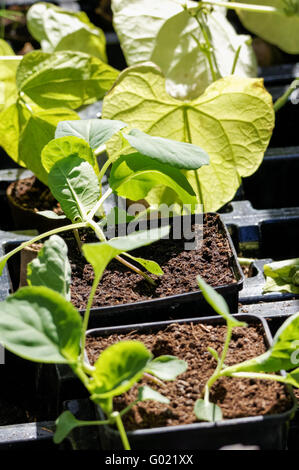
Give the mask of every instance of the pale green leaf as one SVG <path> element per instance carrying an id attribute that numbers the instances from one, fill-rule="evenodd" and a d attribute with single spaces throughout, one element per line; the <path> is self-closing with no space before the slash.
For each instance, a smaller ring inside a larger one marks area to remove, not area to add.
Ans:
<path id="1" fill-rule="evenodd" d="M 42 163 L 48 174 L 56 162 L 64 158 L 69 157 L 78 157 L 88 162 L 93 168 L 96 174 L 99 175 L 99 169 L 98 165 L 97 160 L 93 151 L 87 142 L 81 138 L 72 136 L 56 138 L 50 141 L 43 149 L 41 156 Z"/>
<path id="2" fill-rule="evenodd" d="M 268 264 L 264 264 L 264 273 L 266 277 L 266 283 L 263 289 L 263 293 L 272 292 L 277 292 L 299 294 L 299 258 L 298 258 L 288 260 L 275 262 Z"/>
<path id="3" fill-rule="evenodd" d="M 150 400 L 166 404 L 170 404 L 170 400 L 155 390 L 154 390 L 148 386 L 142 386 L 138 388 L 138 400 L 143 402 L 146 401 Z"/>
<path id="4" fill-rule="evenodd" d="M 244 3 L 252 5 L 267 6 L 275 7 L 281 11 L 277 14 L 271 13 L 257 13 L 241 10 L 237 10 L 240 20 L 247 29 L 256 35 L 277 46 L 284 51 L 290 54 L 299 54 L 299 10 L 298 1 L 282 0 L 241 0 L 240 3 Z"/>
<path id="5" fill-rule="evenodd" d="M 15 56 L 15 54 L 13 50 L 9 44 L 9 43 L 4 40 L 0 38 L 0 56 Z"/>
<path id="6" fill-rule="evenodd" d="M 265 353 L 257 357 L 227 368 L 225 370 L 227 375 L 237 372 L 270 372 L 274 373 L 283 370 L 289 371 L 298 367 L 299 357 L 299 313 L 296 313 L 288 318 L 283 324 L 277 332 L 274 338 L 271 348 Z"/>
<path id="7" fill-rule="evenodd" d="M 33 51 L 25 56 L 20 65 L 17 71 L 17 84 L 19 91 L 23 92 L 31 99 L 40 106 L 46 108 L 53 108 L 62 106 L 66 106 L 75 109 L 83 105 L 89 104 L 103 97 L 107 91 L 111 88 L 118 75 L 117 71 L 97 58 L 80 52 L 62 51 L 56 52 L 51 54 L 39 51 Z"/>
<path id="8" fill-rule="evenodd" d="M 194 412 L 198 420 L 202 421 L 213 422 L 222 421 L 223 417 L 221 409 L 218 405 L 215 404 L 210 402 L 206 402 L 206 401 L 202 399 L 198 399 L 195 404 L 194 408 Z"/>
<path id="9" fill-rule="evenodd" d="M 29 110 L 25 104 L 19 102 L 12 105 L 0 114 L 0 137 L 1 145 L 9 156 L 18 164 L 32 171 L 40 180 L 46 184 L 48 177 L 41 161 L 41 153 L 43 148 L 48 142 L 54 138 L 55 130 L 57 125 L 60 120 L 71 119 L 78 119 L 78 115 L 73 111 L 61 108 L 57 109 L 42 110 L 40 107 L 32 106 Z"/>
<path id="10" fill-rule="evenodd" d="M 45 242 L 37 257 L 27 265 L 27 279 L 28 285 L 37 286 L 45 286 L 57 292 L 70 301 L 71 268 L 68 258 L 68 249 L 66 244 L 62 238 L 56 235 L 53 235 Z"/>
<path id="11" fill-rule="evenodd" d="M 92 394 L 91 398 L 95 401 L 98 399 L 108 398 L 119 395 L 127 391 L 137 382 L 141 379 L 147 364 L 152 356 L 150 352 L 141 342 L 135 341 L 122 341 L 110 346 L 101 353 L 94 365 L 95 369 L 92 374 L 93 380 L 90 385 L 89 389 Z"/>
<path id="12" fill-rule="evenodd" d="M 91 165 L 86 161 L 76 156 L 70 156 L 57 161 L 52 168 L 48 176 L 48 185 L 53 195 L 59 202 L 67 217 L 74 222 L 86 220 L 86 217 L 93 208 L 99 199 L 100 195 L 99 181 Z"/>
<path id="13" fill-rule="evenodd" d="M 79 355 L 82 320 L 77 310 L 59 294 L 46 287 L 23 287 L 0 304 L 0 341 L 8 350 L 21 357 L 32 361 L 50 363 L 61 363 L 76 362 Z"/>
<path id="14" fill-rule="evenodd" d="M 181 360 L 174 356 L 168 355 L 164 355 L 156 358 L 149 362 L 147 366 L 146 371 L 162 380 L 169 381 L 175 380 L 177 376 L 183 373 L 187 370 L 187 363 L 183 360 Z"/>
<path id="15" fill-rule="evenodd" d="M 113 135 L 127 125 L 121 121 L 114 120 L 94 119 L 90 119 L 88 120 L 80 120 L 75 123 L 74 121 L 63 121 L 59 123 L 56 130 L 55 137 L 57 138 L 65 136 L 75 136 L 84 139 L 90 146 L 94 150 L 107 142 Z"/>
<path id="16" fill-rule="evenodd" d="M 39 211 L 38 214 L 47 218 L 55 220 L 59 220 L 66 219 L 66 216 L 64 215 L 59 215 L 55 212 L 50 210 L 47 210 L 43 211 Z"/>
<path id="17" fill-rule="evenodd" d="M 246 326 L 246 323 L 239 321 L 233 317 L 230 313 L 229 308 L 224 298 L 214 289 L 209 285 L 199 276 L 197 276 L 197 280 L 199 287 L 201 290 L 205 299 L 217 313 L 223 317 L 229 325 L 233 327 L 242 326 Z"/>
<path id="18" fill-rule="evenodd" d="M 175 168 L 181 169 L 194 170 L 209 164 L 209 155 L 199 147 L 191 144 L 158 137 L 153 137 L 140 131 L 137 129 L 133 129 L 127 134 L 123 134 L 123 136 L 129 143 L 135 149 L 141 154 L 156 160 L 161 163 L 169 165 Z"/>
<path id="19" fill-rule="evenodd" d="M 84 255 L 87 260 L 93 267 L 96 277 L 100 278 L 109 262 L 116 256 L 124 252 L 133 250 L 150 244 L 168 235 L 170 229 L 169 225 L 164 227 L 144 231 L 134 232 L 124 237 L 114 238 L 106 242 L 98 243 L 84 244 L 82 248 Z"/>
<path id="20" fill-rule="evenodd" d="M 296 369 L 291 372 L 292 373 L 286 374 L 286 382 L 291 385 L 297 388 L 299 388 L 299 368 Z"/>
<path id="21" fill-rule="evenodd" d="M 254 173 L 262 161 L 264 154 L 269 142 L 274 125 L 274 115 L 272 99 L 264 87 L 262 79 L 254 79 L 232 76 L 217 81 L 208 87 L 204 94 L 195 100 L 187 102 L 183 102 L 170 97 L 165 90 L 165 79 L 159 69 L 150 64 L 132 67 L 121 73 L 116 84 L 104 100 L 103 111 L 103 118 L 112 119 L 120 119 L 128 123 L 129 128 L 137 128 L 151 135 L 172 139 L 182 142 L 190 142 L 204 149 L 210 158 L 210 164 L 195 171 L 187 171 L 187 176 L 200 202 L 202 194 L 205 211 L 215 211 L 233 198 L 242 178 Z M 119 142 L 112 139 L 106 146 L 111 159 L 120 152 Z M 160 203 L 159 194 L 155 203 Z"/>
<path id="22" fill-rule="evenodd" d="M 124 255 L 126 256 L 133 260 L 142 266 L 148 271 L 153 274 L 159 276 L 163 275 L 164 273 L 159 264 L 154 261 L 141 258 L 137 257 L 135 257 L 127 253 Z"/>
<path id="23" fill-rule="evenodd" d="M 84 12 L 74 12 L 63 9 L 49 3 L 39 2 L 30 8 L 27 14 L 27 25 L 29 30 L 35 39 L 40 42 L 43 51 L 48 52 L 52 52 L 59 50 L 70 50 L 82 52 L 95 56 L 106 62 L 107 60 L 105 48 L 106 44 L 105 36 L 102 30 L 91 23 Z"/>
<path id="24" fill-rule="evenodd" d="M 2 43 L 0 41 L 0 55 L 2 55 L 0 62 L 0 112 L 7 108 L 16 101 L 18 94 L 16 83 L 16 72 L 22 57 L 13 55 L 9 57 L 2 57 L 7 54 L 1 54 L 1 47 Z"/>

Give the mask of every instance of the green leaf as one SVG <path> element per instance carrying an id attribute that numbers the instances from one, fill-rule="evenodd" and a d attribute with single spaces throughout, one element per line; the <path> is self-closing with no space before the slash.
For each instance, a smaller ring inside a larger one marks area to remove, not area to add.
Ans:
<path id="1" fill-rule="evenodd" d="M 24 92 L 27 96 L 40 106 L 44 108 L 52 108 L 65 106 L 75 109 L 83 105 L 89 104 L 103 97 L 107 91 L 111 88 L 118 75 L 117 71 L 97 58 L 79 52 L 61 51 L 50 54 L 39 51 L 33 51 L 24 57 L 17 71 L 17 85 L 20 92 Z"/>
<path id="2" fill-rule="evenodd" d="M 107 142 L 113 135 L 126 126 L 126 124 L 121 121 L 115 120 L 93 119 L 87 120 L 80 120 L 76 122 L 72 121 L 64 121 L 59 123 L 56 130 L 55 137 L 57 138 L 65 136 L 75 136 L 84 139 L 90 146 L 94 150 Z"/>
<path id="3" fill-rule="evenodd" d="M 299 258 L 265 264 L 264 267 L 264 273 L 266 277 L 266 283 L 263 289 L 263 293 L 272 292 L 286 292 L 295 294 L 299 294 L 299 283 L 297 278 L 299 271 Z"/>
<path id="4" fill-rule="evenodd" d="M 171 381 L 175 380 L 177 376 L 183 373 L 187 370 L 187 363 L 183 360 L 181 360 L 174 356 L 168 355 L 164 355 L 156 358 L 149 362 L 145 371 L 157 377 L 162 380 Z"/>
<path id="5" fill-rule="evenodd" d="M 35 39 L 40 42 L 43 51 L 48 52 L 53 52 L 59 50 L 70 50 L 82 52 L 95 56 L 106 62 L 107 60 L 105 48 L 106 44 L 105 36 L 102 30 L 94 26 L 89 20 L 87 16 L 84 12 L 72 12 L 44 2 L 38 2 L 29 9 L 27 15 L 27 25 L 29 30 Z"/>
<path id="6" fill-rule="evenodd" d="M 99 398 L 108 398 L 119 395 L 127 391 L 137 382 L 141 379 L 147 364 L 152 356 L 149 350 L 141 343 L 137 341 L 121 341 L 109 347 L 103 351 L 94 365 L 95 369 L 92 376 L 93 380 L 90 385 L 91 398 L 95 401 Z"/>
<path id="7" fill-rule="evenodd" d="M 235 327 L 239 326 L 242 327 L 246 326 L 246 323 L 239 321 L 233 317 L 230 313 L 229 308 L 224 298 L 219 294 L 199 276 L 197 276 L 197 280 L 199 287 L 201 290 L 205 299 L 217 313 L 223 317 L 230 326 Z"/>
<path id="8" fill-rule="evenodd" d="M 150 400 L 166 404 L 167 404 L 171 403 L 169 399 L 158 392 L 147 386 L 142 386 L 138 388 L 138 400 L 141 401 L 145 401 Z"/>
<path id="9" fill-rule="evenodd" d="M 223 417 L 222 412 L 220 407 L 213 403 L 207 402 L 206 401 L 202 399 L 198 399 L 195 404 L 194 408 L 194 412 L 198 420 L 202 421 L 213 422 L 222 421 Z"/>
<path id="10" fill-rule="evenodd" d="M 63 159 L 67 157 L 75 157 L 80 158 L 88 162 L 92 167 L 97 175 L 99 175 L 99 169 L 98 165 L 97 160 L 93 151 L 87 142 L 81 138 L 76 137 L 72 136 L 56 138 L 52 140 L 46 145 L 42 151 L 41 157 L 42 163 L 48 174 L 56 162 Z"/>
<path id="11" fill-rule="evenodd" d="M 194 145 L 173 140 L 156 137 L 151 136 L 142 132 L 137 129 L 133 129 L 127 134 L 123 134 L 123 136 L 129 143 L 135 149 L 141 154 L 156 160 L 161 163 L 169 165 L 175 168 L 181 169 L 194 170 L 209 164 L 209 156 L 199 147 Z"/>
<path id="12" fill-rule="evenodd" d="M 125 253 L 125 257 L 126 256 L 133 260 L 145 268 L 146 270 L 155 275 L 160 276 L 164 274 L 163 270 L 161 268 L 158 263 L 154 262 L 154 261 L 141 258 L 135 257 L 127 253 Z"/>
<path id="13" fill-rule="evenodd" d="M 66 216 L 64 215 L 59 215 L 53 211 L 49 210 L 45 210 L 47 211 L 39 211 L 38 214 L 47 218 L 55 220 L 59 220 L 66 219 Z"/>
<path id="14" fill-rule="evenodd" d="M 73 429 L 80 426 L 80 421 L 75 418 L 73 414 L 69 411 L 64 411 L 57 419 L 55 423 L 56 425 L 56 430 L 53 439 L 55 444 L 60 444 L 70 433 Z"/>
<path id="15" fill-rule="evenodd" d="M 192 15 L 194 7 L 199 7 L 195 2 L 180 2 L 191 9 L 190 13 L 182 8 L 178 2 L 160 1 L 147 2 L 147 0 L 115 0 L 111 3 L 114 7 L 114 24 L 119 37 L 122 48 L 130 66 L 146 61 L 151 61 L 160 67 L 166 78 L 166 90 L 173 97 L 184 100 L 197 98 L 213 81 L 208 60 L 205 53 L 200 49 L 199 44 L 204 42 L 203 34 L 196 20 Z M 213 12 L 206 15 L 205 25 L 209 30 L 210 41 L 214 52 L 221 77 L 231 75 L 232 68 L 237 50 L 241 47 L 235 71 L 237 76 L 257 77 L 257 66 L 250 36 L 237 34 L 227 18 L 225 9 L 214 7 Z"/>
<path id="16" fill-rule="evenodd" d="M 0 41 L 0 55 L 2 56 L 0 60 L 0 112 L 7 108 L 16 101 L 18 94 L 16 83 L 16 72 L 22 57 L 18 56 L 14 56 L 13 54 L 9 57 L 2 57 L 7 55 L 3 49 L 2 54 L 1 53 L 1 48 L 5 49 L 3 43 Z"/>
<path id="17" fill-rule="evenodd" d="M 171 189 L 177 196 L 182 204 L 189 204 L 193 207 L 196 203 L 196 199 L 194 191 L 185 176 L 177 169 L 161 163 L 138 153 L 120 156 L 113 164 L 110 173 L 109 184 L 113 191 L 120 196 L 136 201 L 146 198 L 153 188 L 163 186 Z"/>
<path id="18" fill-rule="evenodd" d="M 37 257 L 27 265 L 27 277 L 28 285 L 37 286 L 45 286 L 57 292 L 70 301 L 71 268 L 68 258 L 68 249 L 66 244 L 62 238 L 56 235 L 52 235 L 44 244 Z"/>
<path id="19" fill-rule="evenodd" d="M 59 294 L 46 287 L 23 287 L 0 304 L 0 341 L 8 350 L 25 359 L 38 362 L 53 363 L 76 363 L 80 349 L 80 341 L 82 322 L 81 318 L 77 310 Z"/>
<path id="20" fill-rule="evenodd" d="M 0 56 L 15 56 L 15 54 L 13 50 L 9 44 L 9 43 L 2 39 L 0 39 Z"/>
<path id="21" fill-rule="evenodd" d="M 192 101 L 184 102 L 175 99 L 168 95 L 165 89 L 165 79 L 159 69 L 148 63 L 127 69 L 121 73 L 114 87 L 104 99 L 102 116 L 106 119 L 120 119 L 127 123 L 130 128 L 137 128 L 151 135 L 172 139 L 182 142 L 190 142 L 204 149 L 210 158 L 210 164 L 195 171 L 186 172 L 187 177 L 199 199 L 203 198 L 205 211 L 215 211 L 233 198 L 242 178 L 253 174 L 261 163 L 274 126 L 274 115 L 272 99 L 264 87 L 262 79 L 254 79 L 232 76 L 217 81 L 208 87 L 204 94 Z M 112 160 L 119 151 L 119 142 L 113 138 L 107 145 L 108 154 Z M 161 199 L 158 193 L 155 201 L 158 205 Z"/>
<path id="22" fill-rule="evenodd" d="M 277 332 L 274 338 L 271 348 L 265 353 L 255 358 L 243 362 L 234 366 L 229 367 L 225 369 L 227 375 L 236 372 L 278 372 L 281 370 L 289 371 L 298 366 L 299 354 L 299 313 L 296 313 L 287 319 Z"/>
<path id="23" fill-rule="evenodd" d="M 237 10 L 238 15 L 242 23 L 247 29 L 263 39 L 277 46 L 284 51 L 290 54 L 299 54 L 299 16 L 298 1 L 293 2 L 281 0 L 241 0 L 240 3 L 270 6 L 280 9 L 280 13 L 276 14 L 263 14 L 240 10 Z"/>
<path id="24" fill-rule="evenodd" d="M 57 161 L 52 168 L 48 176 L 48 185 L 53 195 L 59 202 L 67 217 L 74 222 L 85 220 L 88 214 L 95 205 L 99 199 L 100 195 L 99 181 L 91 165 L 86 161 L 76 156 L 70 156 Z"/>
<path id="25" fill-rule="evenodd" d="M 286 382 L 291 385 L 297 388 L 299 388 L 299 368 L 297 368 L 290 373 L 286 374 Z"/>
<path id="26" fill-rule="evenodd" d="M 0 137 L 1 145 L 9 156 L 18 164 L 32 171 L 43 183 L 47 184 L 48 177 L 41 161 L 41 154 L 42 150 L 47 143 L 54 138 L 55 130 L 57 125 L 60 120 L 71 119 L 79 119 L 78 115 L 73 111 L 61 108 L 57 109 L 43 110 L 37 106 L 31 106 L 29 110 L 25 104 L 18 102 L 5 110 L 0 114 Z"/>
<path id="27" fill-rule="evenodd" d="M 124 252 L 133 250 L 150 244 L 168 235 L 169 234 L 170 226 L 144 231 L 135 232 L 124 237 L 114 238 L 106 242 L 98 243 L 84 244 L 82 247 L 83 252 L 86 259 L 93 267 L 96 277 L 101 278 L 104 271 L 109 262 L 116 256 Z"/>

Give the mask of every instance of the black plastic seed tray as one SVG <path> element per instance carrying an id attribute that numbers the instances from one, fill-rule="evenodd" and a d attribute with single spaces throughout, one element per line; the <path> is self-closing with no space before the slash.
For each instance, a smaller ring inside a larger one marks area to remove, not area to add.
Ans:
<path id="1" fill-rule="evenodd" d="M 258 73 L 260 77 L 264 78 L 264 82 L 266 86 L 273 85 L 273 86 L 282 85 L 287 85 L 291 83 L 295 79 L 299 76 L 299 63 L 292 63 L 290 64 L 283 64 L 272 66 L 259 68 Z"/>
<path id="2" fill-rule="evenodd" d="M 53 442 L 53 435 L 55 427 L 54 422 L 40 422 L 36 423 L 20 424 L 0 427 L 0 451 L 7 450 L 12 450 L 16 451 L 23 450 L 29 451 L 40 450 L 58 450 L 58 449 Z"/>

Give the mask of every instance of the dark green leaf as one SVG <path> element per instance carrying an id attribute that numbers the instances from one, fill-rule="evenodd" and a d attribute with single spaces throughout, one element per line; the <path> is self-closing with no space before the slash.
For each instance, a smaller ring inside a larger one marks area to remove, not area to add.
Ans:
<path id="1" fill-rule="evenodd" d="M 55 444 L 60 444 L 69 434 L 73 429 L 80 426 L 80 421 L 76 419 L 70 411 L 65 411 L 60 415 L 56 421 L 56 429 L 53 440 Z"/>
<path id="2" fill-rule="evenodd" d="M 57 161 L 52 168 L 48 176 L 48 184 L 54 197 L 58 200 L 63 210 L 68 218 L 73 221 L 81 221 L 85 220 L 87 215 L 99 199 L 100 195 L 99 181 L 92 167 L 87 161 L 75 156 L 71 156 Z"/>
<path id="3" fill-rule="evenodd" d="M 32 361 L 50 363 L 61 363 L 76 362 L 79 354 L 82 322 L 81 316 L 76 309 L 59 294 L 46 287 L 24 287 L 0 304 L 0 341 L 9 350 L 21 357 Z"/>

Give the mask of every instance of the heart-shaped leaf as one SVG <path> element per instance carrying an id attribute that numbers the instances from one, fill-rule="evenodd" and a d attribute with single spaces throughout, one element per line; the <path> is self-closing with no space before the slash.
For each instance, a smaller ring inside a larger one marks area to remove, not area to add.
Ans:
<path id="1" fill-rule="evenodd" d="M 175 380 L 177 376 L 183 373 L 187 370 L 187 363 L 183 360 L 181 360 L 174 356 L 168 355 L 164 355 L 156 358 L 151 361 L 150 362 L 147 367 L 147 372 L 148 372 L 162 380 L 169 381 Z"/>
<path id="2" fill-rule="evenodd" d="M 152 135 L 195 144 L 204 149 L 210 158 L 210 164 L 195 171 L 187 171 L 187 177 L 199 199 L 203 199 L 205 211 L 214 211 L 233 198 L 242 178 L 253 174 L 261 163 L 270 139 L 274 125 L 274 115 L 272 99 L 264 87 L 262 79 L 254 79 L 231 76 L 217 81 L 208 87 L 204 94 L 192 101 L 181 102 L 168 95 L 165 89 L 165 79 L 159 69 L 151 64 L 144 64 L 127 69 L 121 73 L 116 84 L 104 99 L 103 110 L 103 118 L 112 119 L 120 119 L 127 123 L 130 128 L 135 128 Z M 106 146 L 111 159 L 120 151 L 119 142 L 112 139 Z M 161 196 L 157 191 L 156 202 L 161 203 Z M 151 194 L 153 202 L 155 196 Z"/>

